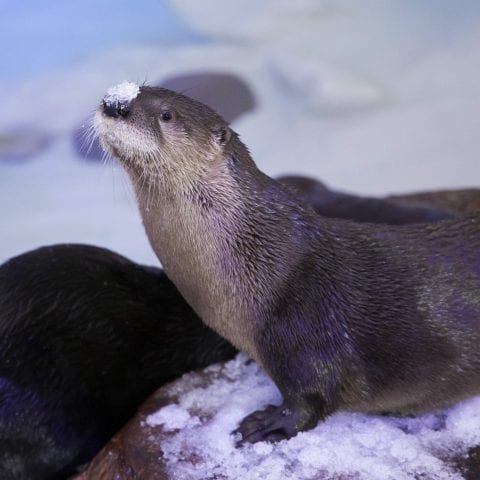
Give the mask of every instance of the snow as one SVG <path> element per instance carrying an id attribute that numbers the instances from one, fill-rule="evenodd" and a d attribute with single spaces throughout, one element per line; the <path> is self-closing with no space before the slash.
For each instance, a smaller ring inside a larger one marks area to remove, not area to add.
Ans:
<path id="1" fill-rule="evenodd" d="M 170 405 L 153 414 L 148 416 L 146 420 L 147 425 L 152 427 L 160 425 L 164 425 L 166 429 L 171 430 L 184 428 L 188 425 L 192 426 L 198 423 L 198 417 L 194 416 L 192 418 L 186 410 L 175 405 Z"/>
<path id="2" fill-rule="evenodd" d="M 118 102 L 119 103 L 127 103 L 131 101 L 137 97 L 140 92 L 140 87 L 136 83 L 125 81 L 108 89 L 106 94 L 103 99 L 105 102 L 110 103 Z"/>
<path id="3" fill-rule="evenodd" d="M 467 400 L 451 408 L 415 417 L 389 417 L 343 412 L 337 412 L 308 432 L 303 432 L 292 438 L 275 444 L 262 442 L 235 448 L 232 432 L 246 415 L 271 403 L 278 404 L 281 398 L 277 388 L 258 366 L 242 353 L 223 367 L 216 365 L 204 370 L 214 378 L 201 387 L 201 375 L 197 373 L 187 374 L 173 384 L 172 391 L 179 402 L 164 407 L 149 417 L 150 425 L 163 425 L 163 430 L 170 433 L 163 438 L 161 448 L 170 473 L 174 479 L 203 479 L 212 478 L 235 479 L 305 479 L 407 480 L 417 478 L 444 480 L 461 480 L 462 476 L 453 470 L 449 462 L 454 454 L 460 454 L 480 442 L 480 397 Z M 154 434 L 151 441 L 157 441 Z"/>

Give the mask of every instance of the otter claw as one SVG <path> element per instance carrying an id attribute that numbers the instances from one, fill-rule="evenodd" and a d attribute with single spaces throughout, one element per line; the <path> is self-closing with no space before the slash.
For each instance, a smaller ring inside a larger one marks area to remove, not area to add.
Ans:
<path id="1" fill-rule="evenodd" d="M 246 443 L 255 443 L 260 441 L 275 442 L 289 438 L 295 435 L 298 431 L 295 425 L 294 415 L 292 415 L 292 410 L 284 405 L 277 406 L 269 405 L 263 410 L 254 412 L 243 419 L 239 426 L 232 434 L 238 437 L 240 434 L 242 438 L 235 441 L 235 446 L 240 446 Z"/>

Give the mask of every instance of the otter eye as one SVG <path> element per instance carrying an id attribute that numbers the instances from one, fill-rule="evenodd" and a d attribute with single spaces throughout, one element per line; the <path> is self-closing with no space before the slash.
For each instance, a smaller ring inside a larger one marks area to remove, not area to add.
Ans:
<path id="1" fill-rule="evenodd" d="M 161 117 L 162 120 L 166 122 L 170 121 L 173 117 L 172 113 L 169 111 L 164 111 L 166 112 L 162 112 Z"/>

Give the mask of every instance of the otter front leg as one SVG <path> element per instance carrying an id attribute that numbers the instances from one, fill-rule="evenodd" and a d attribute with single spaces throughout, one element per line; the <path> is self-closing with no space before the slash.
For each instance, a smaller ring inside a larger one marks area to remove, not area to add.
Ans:
<path id="1" fill-rule="evenodd" d="M 246 443 L 255 443 L 261 441 L 275 442 L 295 436 L 298 432 L 309 429 L 314 427 L 323 416 L 319 410 L 307 402 L 295 403 L 284 401 L 280 406 L 269 405 L 263 410 L 257 411 L 249 415 L 242 420 L 238 429 L 233 432 L 235 434 L 241 434 L 241 438 L 236 443 L 236 447 Z"/>
<path id="2" fill-rule="evenodd" d="M 307 303 L 300 305 L 287 304 L 278 309 L 281 313 L 262 322 L 263 326 L 256 337 L 256 350 L 259 362 L 275 383 L 282 394 L 284 401 L 281 406 L 268 406 L 265 410 L 255 412 L 243 419 L 236 431 L 243 436 L 239 443 L 265 441 L 276 441 L 294 436 L 299 432 L 312 428 L 321 420 L 336 410 L 341 403 L 341 386 L 346 364 L 346 358 L 336 337 L 340 337 L 340 333 L 336 329 L 342 326 L 338 324 L 326 329 L 320 312 L 316 313 L 312 306 L 308 306 L 308 311 L 301 312 Z"/>

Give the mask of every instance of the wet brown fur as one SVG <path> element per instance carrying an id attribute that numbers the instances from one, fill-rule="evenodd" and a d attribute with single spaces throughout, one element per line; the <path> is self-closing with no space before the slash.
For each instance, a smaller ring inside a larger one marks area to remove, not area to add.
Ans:
<path id="1" fill-rule="evenodd" d="M 103 146 L 117 157 L 132 177 L 147 235 L 168 275 L 204 322 L 260 363 L 274 380 L 285 398 L 283 404 L 246 417 L 238 430 L 246 441 L 273 440 L 293 436 L 339 408 L 366 411 L 418 412 L 446 405 L 480 392 L 480 215 L 472 215 L 463 219 L 427 224 L 391 227 L 329 219 L 318 216 L 312 208 L 258 169 L 238 137 L 216 113 L 189 98 L 164 89 L 143 87 L 139 96 L 130 103 L 128 117 L 108 118 L 99 107 L 95 124 Z M 163 111 L 173 112 L 173 120 L 162 122 Z"/>

